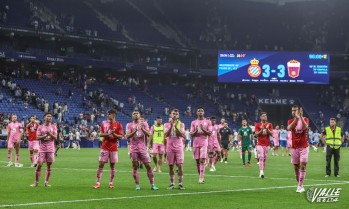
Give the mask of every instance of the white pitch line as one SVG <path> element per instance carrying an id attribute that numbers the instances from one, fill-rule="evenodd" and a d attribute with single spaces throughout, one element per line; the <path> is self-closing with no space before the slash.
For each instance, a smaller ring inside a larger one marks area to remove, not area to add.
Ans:
<path id="1" fill-rule="evenodd" d="M 219 174 L 215 175 L 205 174 L 206 177 L 218 177 L 237 178 L 245 178 L 260 179 L 260 177 L 246 176 L 237 176 L 221 175 Z M 304 179 L 307 180 L 311 181 L 328 182 L 345 183 L 349 183 L 349 181 L 328 180 L 313 179 Z M 96 171 L 96 169 L 81 169 L 63 168 L 57 168 L 55 169 L 73 170 L 80 171 L 78 170 L 92 171 Z M 265 177 L 266 179 L 279 180 L 296 180 L 293 178 L 278 178 L 270 177 L 272 178 Z M 184 175 L 193 176 L 198 176 L 198 174 L 184 173 Z M 117 172 L 124 173 L 130 173 L 133 171 L 118 171 L 117 169 Z M 156 173 L 156 175 L 170 175 L 167 173 Z M 138 172 L 141 173 L 146 173 L 144 172 Z M 104 171 L 108 171 L 110 170 L 106 170 Z"/>
<path id="2" fill-rule="evenodd" d="M 239 176 L 221 175 L 219 174 L 215 175 L 205 174 L 206 177 L 217 177 L 236 178 L 244 178 L 259 179 L 259 177 L 249 176 Z M 97 170 L 95 169 L 74 168 L 51 168 L 54 170 L 62 170 L 81 171 L 91 171 L 95 172 Z M 349 183 L 349 181 L 328 180 L 314 179 L 309 179 L 307 178 L 304 180 L 309 181 L 327 182 L 344 183 Z M 278 180 L 294 180 L 294 178 L 285 178 L 269 177 L 265 177 L 265 179 Z M 130 173 L 133 171 L 124 171 L 116 170 L 117 173 Z M 199 174 L 184 173 L 184 175 L 191 176 L 196 176 Z M 168 173 L 156 173 L 156 175 L 168 175 Z M 24 168 L 28 169 L 32 169 L 34 168 L 28 167 L 21 167 Z M 105 169 L 103 170 L 109 172 L 111 170 Z M 8 163 L 7 162 L 1 161 L 0 162 L 4 163 Z M 138 172 L 141 173 L 145 173 L 143 172 Z M 8 166 L 3 166 L 6 167 Z"/>
<path id="3" fill-rule="evenodd" d="M 264 190 L 277 189 L 292 188 L 297 187 L 293 185 L 291 186 L 281 186 L 275 187 L 253 188 L 240 189 L 228 190 L 221 190 L 201 192 L 197 192 L 169 194 L 148 195 L 138 196 L 125 196 L 121 197 L 99 198 L 87 199 L 73 200 L 69 200 L 50 202 L 40 202 L 16 204 L 0 205 L 0 208 L 9 207 L 31 206 L 36 205 L 45 205 L 60 204 L 67 203 L 86 202 L 99 201 L 112 200 L 133 199 L 143 198 L 162 197 L 174 196 L 193 195 L 205 194 L 220 193 L 238 192 L 247 191 L 255 191 Z M 333 183 L 329 184 L 318 184 L 304 185 L 308 187 L 315 186 L 322 186 L 331 185 L 344 184 L 342 183 Z"/>

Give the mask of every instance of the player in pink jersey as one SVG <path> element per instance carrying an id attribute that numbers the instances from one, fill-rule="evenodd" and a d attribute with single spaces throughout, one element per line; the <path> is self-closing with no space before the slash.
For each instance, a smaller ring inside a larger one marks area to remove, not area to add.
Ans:
<path id="1" fill-rule="evenodd" d="M 276 125 L 274 131 L 273 129 L 272 134 L 274 145 L 274 146 L 273 150 L 272 155 L 278 156 L 278 149 L 279 145 L 280 135 L 279 125 Z"/>
<path id="2" fill-rule="evenodd" d="M 204 183 L 205 167 L 205 160 L 207 156 L 208 136 L 210 136 L 212 131 L 212 126 L 210 121 L 204 118 L 204 108 L 202 107 L 198 107 L 197 110 L 197 114 L 198 118 L 196 120 L 192 121 L 191 126 L 190 133 L 193 138 L 193 150 L 194 158 L 196 161 L 197 170 L 199 174 L 199 183 L 202 184 Z"/>
<path id="3" fill-rule="evenodd" d="M 115 120 L 117 114 L 116 110 L 112 109 L 108 111 L 107 120 L 102 122 L 99 135 L 101 137 L 103 137 L 102 146 L 100 151 L 99 160 L 99 166 L 97 172 L 97 176 L 96 185 L 91 188 L 96 189 L 100 188 L 100 182 L 103 171 L 104 165 L 110 161 L 110 175 L 109 188 L 113 189 L 114 187 L 113 183 L 115 175 L 115 165 L 118 161 L 118 140 L 123 137 L 123 132 L 121 124 Z"/>
<path id="4" fill-rule="evenodd" d="M 36 187 L 37 187 L 39 182 L 41 172 L 41 168 L 44 162 L 45 164 L 46 161 L 47 167 L 44 186 L 46 187 L 50 187 L 49 182 L 49 181 L 51 174 L 51 166 L 54 161 L 55 157 L 54 152 L 55 154 L 55 144 L 54 140 L 58 139 L 57 138 L 57 126 L 53 124 L 52 123 L 52 114 L 48 112 L 44 114 L 44 123 L 38 127 L 37 132 L 37 139 L 41 141 L 39 150 L 39 154 L 38 165 L 35 172 L 35 183 L 29 186 Z"/>
<path id="5" fill-rule="evenodd" d="M 145 140 L 150 135 L 149 131 L 149 127 L 148 123 L 140 121 L 140 113 L 138 110 L 134 110 L 132 114 L 133 122 L 128 123 L 126 126 L 126 138 L 130 140 L 130 154 L 132 162 L 133 170 L 133 175 L 136 186 L 136 190 L 140 190 L 138 171 L 138 161 L 141 161 L 145 166 L 147 170 L 147 174 L 151 185 L 151 190 L 159 190 L 154 183 L 154 175 L 150 163 L 150 157 L 147 151 L 147 148 Z"/>
<path id="6" fill-rule="evenodd" d="M 30 121 L 26 126 L 26 128 L 28 136 L 28 149 L 30 153 L 31 167 L 36 167 L 38 158 L 39 142 L 37 139 L 36 132 L 39 125 L 36 121 L 36 116 L 31 116 Z"/>
<path id="7" fill-rule="evenodd" d="M 12 149 L 15 148 L 16 152 L 15 167 L 23 167 L 23 164 L 20 164 L 19 161 L 19 153 L 21 140 L 22 138 L 23 128 L 21 123 L 17 121 L 17 115 L 13 114 L 11 117 L 11 122 L 12 123 L 8 124 L 8 134 L 7 138 L 8 148 L 8 162 L 9 160 L 8 166 L 13 166 L 12 159 Z"/>
<path id="8" fill-rule="evenodd" d="M 288 124 L 287 129 L 292 132 L 292 162 L 294 165 L 295 175 L 298 185 L 296 192 L 301 193 L 305 192 L 303 185 L 304 180 L 306 175 L 306 166 L 308 161 L 308 157 L 309 151 L 307 134 L 309 126 L 309 121 L 307 117 L 303 117 L 303 109 L 297 105 L 293 105 L 292 108 L 292 114 L 293 118 L 288 120 Z"/>
<path id="9" fill-rule="evenodd" d="M 176 165 L 178 169 L 178 189 L 184 190 L 183 183 L 182 185 L 183 175 L 184 152 L 185 127 L 185 125 L 179 119 L 179 113 L 178 109 L 172 109 L 169 122 L 164 124 L 164 128 L 165 136 L 167 142 L 166 147 L 167 145 L 167 152 L 169 168 L 170 180 L 171 184 L 169 185 L 168 189 L 174 189 L 175 185 L 174 180 L 175 173 L 174 170 L 174 165 Z"/>
<path id="10" fill-rule="evenodd" d="M 220 128 L 220 127 L 221 126 L 216 124 L 216 119 L 215 117 L 211 117 L 210 119 L 211 121 L 212 129 L 212 133 L 209 137 L 208 140 L 208 153 L 209 159 L 210 171 L 216 171 L 215 165 L 221 156 L 221 151 L 220 144 L 218 140 L 218 136 Z"/>
<path id="11" fill-rule="evenodd" d="M 290 157 L 292 153 L 292 133 L 291 131 L 287 131 L 287 146 L 286 155 L 288 154 Z"/>

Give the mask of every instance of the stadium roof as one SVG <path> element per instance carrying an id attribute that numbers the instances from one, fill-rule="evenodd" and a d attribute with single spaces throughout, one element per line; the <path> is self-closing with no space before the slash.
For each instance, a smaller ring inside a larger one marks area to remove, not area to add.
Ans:
<path id="1" fill-rule="evenodd" d="M 328 0 L 244 0 L 246 1 L 253 2 L 266 3 L 277 4 L 281 6 L 285 5 L 287 3 L 304 2 L 308 2 L 312 1 L 314 2 L 319 1 L 323 2 Z"/>

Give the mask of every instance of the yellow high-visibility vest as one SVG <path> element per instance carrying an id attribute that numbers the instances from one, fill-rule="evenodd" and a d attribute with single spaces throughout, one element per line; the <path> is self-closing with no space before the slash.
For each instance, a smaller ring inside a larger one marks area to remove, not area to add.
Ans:
<path id="1" fill-rule="evenodd" d="M 154 126 L 153 142 L 155 144 L 164 144 L 164 125 L 158 126 L 154 125 L 153 128 Z"/>
<path id="2" fill-rule="evenodd" d="M 334 135 L 330 127 L 329 126 L 325 128 L 326 134 L 326 141 L 327 145 L 328 145 L 332 148 L 333 148 L 337 149 L 341 147 L 342 142 L 341 140 L 342 136 L 341 135 L 342 131 L 340 127 L 336 127 Z"/>

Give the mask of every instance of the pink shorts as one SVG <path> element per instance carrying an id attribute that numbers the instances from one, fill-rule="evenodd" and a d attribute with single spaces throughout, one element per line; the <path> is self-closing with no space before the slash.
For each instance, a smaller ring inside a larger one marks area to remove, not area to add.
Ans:
<path id="1" fill-rule="evenodd" d="M 47 162 L 51 163 L 55 161 L 55 156 L 54 152 L 39 152 L 38 161 L 39 163 L 43 163 Z"/>
<path id="2" fill-rule="evenodd" d="M 110 160 L 110 163 L 117 163 L 118 161 L 118 152 L 116 151 L 112 151 L 102 150 L 100 151 L 99 160 L 101 162 L 108 163 L 108 160 Z"/>
<path id="3" fill-rule="evenodd" d="M 209 153 L 212 152 L 220 152 L 221 150 L 220 146 L 218 142 L 214 142 L 213 144 L 208 143 L 210 144 L 208 145 L 207 149 Z"/>
<path id="4" fill-rule="evenodd" d="M 163 144 L 153 144 L 152 149 L 152 153 L 155 154 L 164 154 L 165 152 L 165 145 Z"/>
<path id="5" fill-rule="evenodd" d="M 17 141 L 19 140 L 15 141 L 9 140 L 8 143 L 8 149 L 14 149 L 17 142 L 21 143 L 21 140 Z"/>
<path id="6" fill-rule="evenodd" d="M 207 157 L 207 146 L 202 146 L 204 147 L 194 147 L 193 150 L 193 158 L 196 159 L 206 159 Z"/>
<path id="7" fill-rule="evenodd" d="M 28 141 L 28 150 L 32 151 L 33 150 L 39 150 L 39 141 L 37 140 L 33 140 L 35 141 Z"/>
<path id="8" fill-rule="evenodd" d="M 183 164 L 184 162 L 184 151 L 182 150 L 183 151 L 179 151 L 167 152 L 167 154 L 168 164 L 170 165 L 174 165 Z"/>
<path id="9" fill-rule="evenodd" d="M 287 140 L 287 147 L 290 148 L 292 147 L 292 140 Z"/>
<path id="10" fill-rule="evenodd" d="M 292 149 L 292 163 L 294 164 L 307 163 L 308 161 L 309 147 L 305 147 L 307 148 L 300 148 Z"/>
<path id="11" fill-rule="evenodd" d="M 142 151 L 144 152 L 135 152 L 131 153 L 131 158 L 132 162 L 140 161 L 144 163 L 150 163 L 151 161 L 150 162 L 150 157 L 147 151 Z"/>
<path id="12" fill-rule="evenodd" d="M 279 147 L 277 146 L 281 146 L 279 144 L 279 140 L 273 140 L 274 144 L 274 146 Z"/>
<path id="13" fill-rule="evenodd" d="M 270 147 L 268 146 L 262 146 L 258 145 L 257 147 L 258 157 L 259 158 L 263 160 L 266 160 L 268 157 L 268 152 Z"/>

